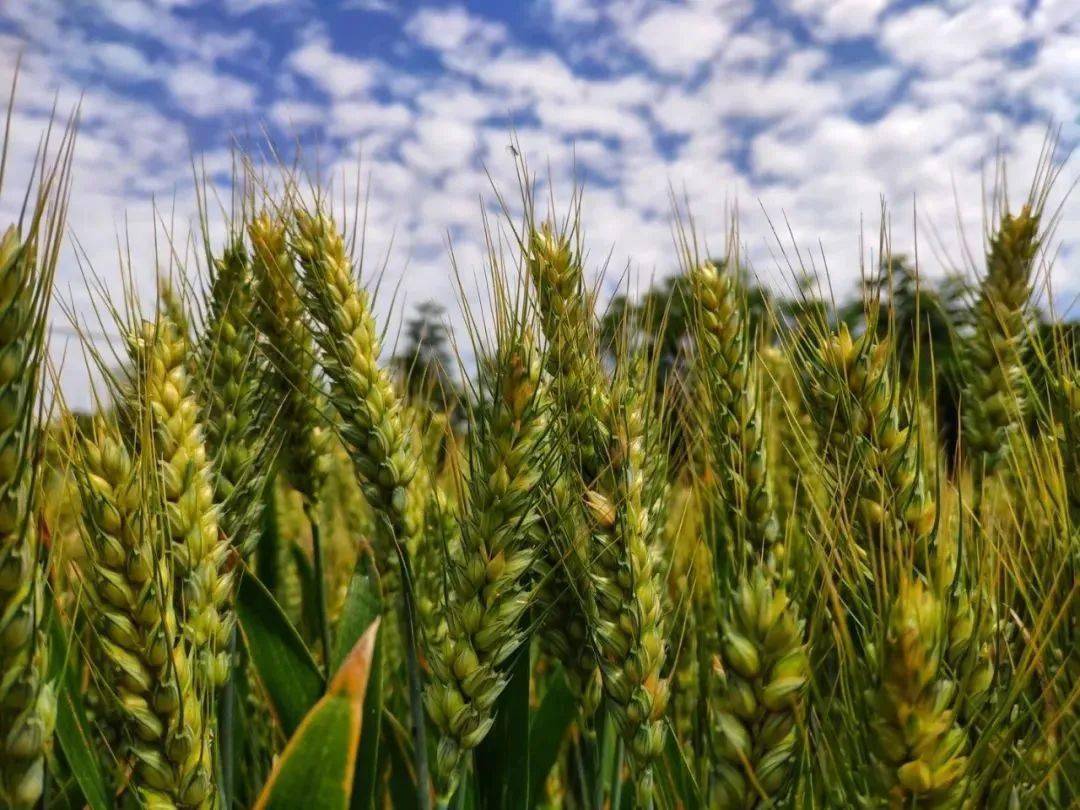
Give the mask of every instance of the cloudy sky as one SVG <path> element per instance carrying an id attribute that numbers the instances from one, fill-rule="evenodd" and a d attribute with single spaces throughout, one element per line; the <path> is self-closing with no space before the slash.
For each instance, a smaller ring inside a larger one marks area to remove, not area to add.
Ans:
<path id="1" fill-rule="evenodd" d="M 300 144 L 325 174 L 360 169 L 370 179 L 369 250 L 379 255 L 392 243 L 388 276 L 401 280 L 405 306 L 427 298 L 452 300 L 447 243 L 467 273 L 480 268 L 481 198 L 491 199 L 491 183 L 512 196 L 517 188 L 509 145 L 512 131 L 532 166 L 551 173 L 557 197 L 565 199 L 575 176 L 585 184 L 584 218 L 591 266 L 610 262 L 612 281 L 628 266 L 639 279 L 673 271 L 670 190 L 685 196 L 705 238 L 720 245 L 728 211 L 739 206 L 743 241 L 759 276 L 781 285 L 789 278 L 770 222 L 783 230 L 783 248 L 807 250 L 841 288 L 857 279 L 863 244 L 875 244 L 882 199 L 889 206 L 894 249 L 911 251 L 917 232 L 922 269 L 932 275 L 965 264 L 960 232 L 976 256 L 983 240 L 983 201 L 997 154 L 1006 158 L 1013 200 L 1023 198 L 1049 124 L 1060 125 L 1066 149 L 1080 140 L 1080 15 L 1073 0 L 702 0 L 698 2 L 559 0 L 414 4 L 389 0 L 10 0 L 0 5 L 0 78 L 10 77 L 16 52 L 25 52 L 11 152 L 16 163 L 30 155 L 55 97 L 63 111 L 83 97 L 70 225 L 97 272 L 111 285 L 117 276 L 116 238 L 126 220 L 139 276 L 152 285 L 153 201 L 183 224 L 195 209 L 191 164 L 193 154 L 221 179 L 228 174 L 231 142 Z M 1067 304 L 1080 292 L 1080 207 L 1075 194 L 1064 200 L 1056 245 L 1055 298 Z M 73 252 L 68 251 L 60 271 L 60 289 L 80 310 L 87 301 Z M 1060 203 L 1078 173 L 1076 159 L 1067 165 L 1053 203 Z M 15 185 L 8 183 L 0 213 L 8 217 L 18 203 Z M 68 388 L 85 385 L 77 371 L 67 369 Z"/>

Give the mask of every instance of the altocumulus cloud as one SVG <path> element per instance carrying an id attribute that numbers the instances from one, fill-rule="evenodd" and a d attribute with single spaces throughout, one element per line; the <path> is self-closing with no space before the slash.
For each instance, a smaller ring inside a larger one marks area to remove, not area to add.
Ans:
<path id="1" fill-rule="evenodd" d="M 732 206 L 740 206 L 743 243 L 757 273 L 773 283 L 786 283 L 770 225 L 776 225 L 841 288 L 856 282 L 865 244 L 875 243 L 882 200 L 891 212 L 893 249 L 911 252 L 918 231 L 922 269 L 932 275 L 964 265 L 961 232 L 977 250 L 983 234 L 982 188 L 998 154 L 1008 162 L 1012 195 L 1023 194 L 1050 122 L 1060 125 L 1066 150 L 1080 139 L 1080 20 L 1072 0 L 951 0 L 943 3 L 879 0 L 702 0 L 698 2 L 543 0 L 498 11 L 465 3 L 401 4 L 369 0 L 22 0 L 0 6 L 0 41 L 10 76 L 14 53 L 24 53 L 11 157 L 16 167 L 32 154 L 55 97 L 63 111 L 82 98 L 83 113 L 70 225 L 88 261 L 107 284 L 118 284 L 117 238 L 129 239 L 140 288 L 151 291 L 155 272 L 153 232 L 173 220 L 184 231 L 195 208 L 192 156 L 218 181 L 227 180 L 234 142 L 257 146 L 266 134 L 288 149 L 298 142 L 325 175 L 360 170 L 370 181 L 368 252 L 378 257 L 393 243 L 387 275 L 409 301 L 453 296 L 448 246 L 466 276 L 482 266 L 481 206 L 494 207 L 491 183 L 513 198 L 516 188 L 510 134 L 565 200 L 575 177 L 586 185 L 584 221 L 592 270 L 609 265 L 609 291 L 626 268 L 639 280 L 673 271 L 669 192 L 685 196 L 705 236 L 718 247 Z M 1054 202 L 1062 202 L 1053 280 L 1059 304 L 1080 294 L 1080 203 L 1065 194 L 1077 171 L 1069 165 Z M 60 291 L 80 313 L 89 307 L 73 249 L 61 266 Z M 86 402 L 86 375 L 69 356 L 64 381 L 74 402 Z M 8 193 L 0 204 L 4 219 L 15 215 L 17 195 Z M 174 246 L 180 260 L 188 249 L 182 239 Z"/>

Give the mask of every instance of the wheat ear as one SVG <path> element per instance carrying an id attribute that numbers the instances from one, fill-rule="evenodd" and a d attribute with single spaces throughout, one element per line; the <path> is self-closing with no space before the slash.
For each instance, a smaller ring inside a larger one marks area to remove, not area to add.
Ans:
<path id="1" fill-rule="evenodd" d="M 41 547 L 35 507 L 35 456 L 38 448 L 37 401 L 46 309 L 51 289 L 51 271 L 42 273 L 38 262 L 36 238 L 23 239 L 14 225 L 0 237 L 0 729 L 0 796 L 13 808 L 32 807 L 44 791 L 46 753 L 49 749 L 55 713 L 55 701 L 51 687 L 45 682 L 47 649 L 41 623 L 44 606 L 43 576 L 39 562 Z"/>
<path id="2" fill-rule="evenodd" d="M 83 501 L 83 537 L 87 555 L 83 572 L 95 625 L 102 679 L 114 701 L 121 722 L 126 747 L 135 765 L 130 784 L 141 801 L 149 807 L 209 808 L 212 798 L 211 742 L 188 653 L 189 642 L 180 635 L 173 599 L 173 576 L 156 507 L 156 487 L 147 485 L 147 477 L 137 468 L 114 427 L 98 419 L 91 435 L 82 439 L 77 478 Z"/>
<path id="3" fill-rule="evenodd" d="M 1025 204 L 1018 213 L 1004 212 L 990 241 L 986 261 L 986 274 L 981 283 L 974 313 L 976 329 L 967 345 L 963 410 L 963 426 L 968 446 L 985 472 L 990 472 L 998 466 L 1009 447 L 1010 437 L 1019 430 L 1025 409 L 1024 351 L 1027 340 L 1027 309 L 1031 292 L 1033 268 L 1041 243 L 1039 230 L 1040 211 Z"/>
<path id="4" fill-rule="evenodd" d="M 326 454 L 328 438 L 321 409 L 322 401 L 314 379 L 315 361 L 311 339 L 299 293 L 296 269 L 288 243 L 288 229 L 285 221 L 265 211 L 252 219 L 247 228 L 253 252 L 252 270 L 255 280 L 256 311 L 255 322 L 262 337 L 264 352 L 269 364 L 268 383 L 277 390 L 279 404 L 274 417 L 274 425 L 279 437 L 281 466 L 288 483 L 303 496 L 309 509 L 316 501 L 326 472 L 319 459 Z"/>
<path id="5" fill-rule="evenodd" d="M 215 500 L 221 507 L 220 522 L 222 530 L 244 557 L 250 556 L 255 546 L 268 469 L 272 466 L 266 428 L 269 417 L 259 397 L 259 384 L 265 380 L 265 370 L 256 351 L 257 334 L 252 317 L 255 300 L 252 289 L 254 279 L 250 260 L 241 238 L 236 238 L 214 262 L 210 286 L 209 315 L 199 350 L 206 377 L 203 393 L 207 445 L 214 461 Z"/>
<path id="6" fill-rule="evenodd" d="M 954 719 L 955 684 L 943 675 L 942 666 L 945 627 L 940 602 L 918 580 L 903 583 L 889 615 L 884 642 L 880 679 L 874 702 L 876 716 L 871 722 L 872 735 L 882 763 L 886 796 L 893 807 L 951 808 L 957 806 L 965 791 L 968 742 L 964 730 Z"/>
<path id="7" fill-rule="evenodd" d="M 511 656 L 529 653 L 520 647 L 527 634 L 523 618 L 531 603 L 531 574 L 543 544 L 538 505 L 546 457 L 547 407 L 540 396 L 541 358 L 523 335 L 509 335 L 497 349 L 472 426 L 466 487 L 467 496 L 460 536 L 460 556 L 449 561 L 448 626 L 445 643 L 431 655 L 432 679 L 425 699 L 430 715 L 442 733 L 435 770 L 444 796 L 451 796 L 465 755 L 482 741 L 493 723 L 495 702 L 507 684 L 506 666 Z"/>
<path id="8" fill-rule="evenodd" d="M 182 632 L 189 640 L 202 675 L 210 686 L 221 686 L 229 678 L 228 642 L 235 619 L 231 609 L 234 575 L 229 558 L 230 546 L 220 533 L 218 510 L 214 500 L 213 471 L 208 458 L 200 410 L 188 369 L 189 343 L 167 316 L 161 315 L 155 323 L 145 322 L 137 343 L 137 354 L 144 376 L 145 395 L 153 438 L 153 451 L 158 461 L 166 514 L 164 525 L 174 563 Z"/>
<path id="9" fill-rule="evenodd" d="M 737 554 L 742 544 L 749 544 L 753 554 L 766 554 L 775 570 L 783 564 L 783 550 L 779 542 L 779 525 L 773 510 L 760 392 L 760 364 L 745 317 L 745 305 L 732 269 L 705 262 L 692 267 L 689 276 L 696 318 L 695 338 L 700 392 L 705 401 L 706 427 L 710 434 L 714 473 L 718 478 L 719 499 L 725 513 L 723 520 L 731 534 L 727 543 L 717 546 L 717 553 Z"/>
<path id="10" fill-rule="evenodd" d="M 743 578 L 728 605 L 727 615 L 723 618 L 720 654 L 722 665 L 714 723 L 718 753 L 721 758 L 716 766 L 711 798 L 713 806 L 723 808 L 746 808 L 774 805 L 792 781 L 795 756 L 805 709 L 804 703 L 809 674 L 809 661 L 796 611 L 783 590 L 770 583 L 771 575 L 760 565 L 750 575 Z"/>
<path id="11" fill-rule="evenodd" d="M 633 767 L 639 800 L 650 806 L 654 792 L 653 764 L 663 748 L 663 718 L 669 698 L 668 682 L 661 674 L 666 652 L 662 611 L 663 586 L 660 580 L 652 499 L 645 477 L 654 462 L 646 458 L 650 437 L 643 389 L 629 379 L 641 368 L 624 368 L 617 376 L 612 397 L 607 396 L 581 264 L 569 238 L 545 226 L 530 232 L 526 265 L 538 296 L 541 323 L 547 340 L 552 394 L 557 414 L 566 421 L 566 438 L 575 449 L 569 454 L 584 483 L 584 511 L 589 539 L 585 600 L 591 638 L 600 664 L 603 688 Z"/>

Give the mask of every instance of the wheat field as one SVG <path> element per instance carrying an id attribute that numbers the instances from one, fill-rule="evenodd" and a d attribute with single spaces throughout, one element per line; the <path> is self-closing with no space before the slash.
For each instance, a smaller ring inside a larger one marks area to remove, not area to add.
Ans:
<path id="1" fill-rule="evenodd" d="M 362 263 L 363 233 L 324 186 L 292 167 L 238 160 L 224 239 L 198 231 L 196 258 L 163 276 L 150 302 L 97 286 L 97 318 L 124 338 L 113 356 L 86 339 L 83 353 L 99 381 L 89 414 L 67 408 L 46 355 L 50 317 L 89 332 L 92 320 L 52 303 L 52 279 L 68 238 L 64 225 L 76 131 L 70 125 L 45 142 L 25 195 L 24 215 L 0 237 L 0 805 L 15 808 L 754 808 L 1063 808 L 1080 806 L 1080 599 L 1080 347 L 1075 326 L 1044 306 L 1056 222 L 1050 196 L 1062 165 L 1049 144 L 1025 195 L 993 191 L 981 259 L 967 276 L 934 283 L 883 237 L 861 288 L 837 303 L 823 278 L 799 274 L 786 297 L 759 284 L 742 257 L 737 223 L 700 223 L 676 209 L 669 279 L 604 301 L 582 244 L 580 191 L 546 206 L 524 161 L 516 203 L 484 225 L 489 241 L 480 304 L 461 291 L 467 333 L 450 336 L 430 308 L 409 324 L 405 348 L 388 358 L 374 302 L 380 276 Z M 703 252 L 704 232 L 726 245 L 720 256 Z"/>

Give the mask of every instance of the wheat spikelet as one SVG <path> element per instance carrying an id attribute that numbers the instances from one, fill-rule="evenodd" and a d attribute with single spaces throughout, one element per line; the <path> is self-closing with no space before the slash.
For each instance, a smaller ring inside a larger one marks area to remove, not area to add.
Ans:
<path id="1" fill-rule="evenodd" d="M 36 405 L 46 306 L 50 289 L 51 269 L 38 269 L 36 236 L 24 240 L 14 225 L 0 237 L 0 730 L 0 797 L 14 808 L 33 807 L 43 790 L 45 757 L 50 744 L 55 709 L 52 688 L 44 682 L 47 650 L 40 619 L 44 606 L 43 579 L 39 565 L 40 545 L 34 499 L 34 456 L 37 451 Z"/>
<path id="2" fill-rule="evenodd" d="M 467 498 L 460 535 L 460 556 L 449 561 L 448 628 L 444 644 L 431 655 L 432 679 L 425 700 L 432 719 L 442 732 L 435 769 L 444 797 L 452 795 L 464 756 L 483 740 L 494 721 L 494 704 L 507 684 L 506 666 L 526 637 L 523 619 L 531 600 L 530 575 L 542 545 L 538 490 L 543 480 L 547 421 L 546 405 L 539 395 L 541 370 L 539 354 L 522 335 L 505 335 L 489 370 L 479 413 L 473 419 L 466 486 Z"/>
<path id="3" fill-rule="evenodd" d="M 211 744 L 188 656 L 188 642 L 179 636 L 172 591 L 173 574 L 162 541 L 160 521 L 135 464 L 113 427 L 98 419 L 91 435 L 82 440 L 78 476 L 84 511 L 84 543 L 87 553 L 83 572 L 95 622 L 102 677 L 121 722 L 125 743 L 134 763 L 131 785 L 141 802 L 150 807 L 208 807 L 212 806 Z"/>
<path id="4" fill-rule="evenodd" d="M 223 685 L 229 676 L 228 641 L 235 619 L 230 608 L 234 579 L 229 563 L 229 544 L 220 534 L 217 507 L 214 502 L 213 472 L 208 459 L 200 413 L 187 366 L 188 343 L 166 316 L 160 315 L 156 323 L 145 323 L 137 341 L 137 355 L 143 369 L 146 404 L 153 433 L 153 451 L 158 459 L 166 514 L 165 527 L 177 577 L 182 631 L 189 640 L 202 674 L 213 687 Z"/>
<path id="5" fill-rule="evenodd" d="M 744 311 L 745 307 L 736 279 L 729 268 L 719 269 L 709 261 L 692 267 L 689 277 L 695 305 L 696 325 L 694 333 L 698 355 L 697 369 L 706 413 L 705 419 L 712 446 L 712 464 L 719 479 L 720 499 L 730 536 L 725 544 L 729 554 L 737 554 L 741 544 L 748 543 L 754 554 L 766 554 L 776 570 L 782 566 L 783 549 L 779 542 L 779 526 L 773 508 L 761 404 L 759 359 L 753 350 Z"/>
<path id="6" fill-rule="evenodd" d="M 988 473 L 995 468 L 1007 450 L 1011 435 L 1020 429 L 1025 407 L 1023 356 L 1027 337 L 1027 307 L 1031 292 L 1033 266 L 1041 244 L 1039 231 L 1040 211 L 1027 203 L 1017 214 L 1003 213 L 988 248 L 986 274 L 981 283 L 974 314 L 976 328 L 967 346 L 965 382 L 963 401 L 963 425 L 968 446 Z"/>
<path id="7" fill-rule="evenodd" d="M 280 404 L 274 416 L 274 424 L 280 435 L 280 456 L 283 472 L 290 485 L 302 495 L 309 506 L 317 501 L 325 471 L 319 460 L 327 451 L 328 438 L 320 411 L 321 398 L 314 381 L 314 361 L 309 330 L 304 321 L 304 311 L 297 287 L 298 281 L 295 266 L 288 244 L 286 223 L 266 211 L 252 218 L 247 227 L 253 253 L 252 269 L 255 279 L 256 301 L 256 324 L 265 342 L 264 351 L 271 369 L 268 380 L 278 391 Z"/>
<path id="8" fill-rule="evenodd" d="M 746 808 L 774 805 L 790 785 L 803 710 L 804 693 L 809 679 L 809 660 L 804 646 L 802 626 L 783 589 L 772 586 L 765 568 L 760 565 L 740 582 L 723 620 L 720 649 L 721 672 L 713 723 L 717 750 L 721 758 L 715 767 L 711 805 L 720 808 Z"/>
<path id="9" fill-rule="evenodd" d="M 913 806 L 932 808 L 956 807 L 965 790 L 968 742 L 964 730 L 956 723 L 952 706 L 956 686 L 942 674 L 942 654 L 945 629 L 940 603 L 919 581 L 903 582 L 888 619 L 883 650 L 880 681 L 873 703 L 876 713 L 871 730 L 883 767 L 884 784 L 890 805 L 897 808 Z"/>
<path id="10" fill-rule="evenodd" d="M 256 332 L 251 316 L 254 301 L 250 260 L 242 241 L 239 237 L 228 246 L 221 257 L 215 260 L 210 289 L 208 321 L 200 348 L 203 368 L 207 370 L 203 393 L 207 445 L 214 460 L 215 501 L 221 506 L 220 522 L 222 530 L 243 556 L 248 557 L 254 550 L 269 462 L 267 445 L 260 417 L 259 383 L 264 380 L 256 349 Z"/>

